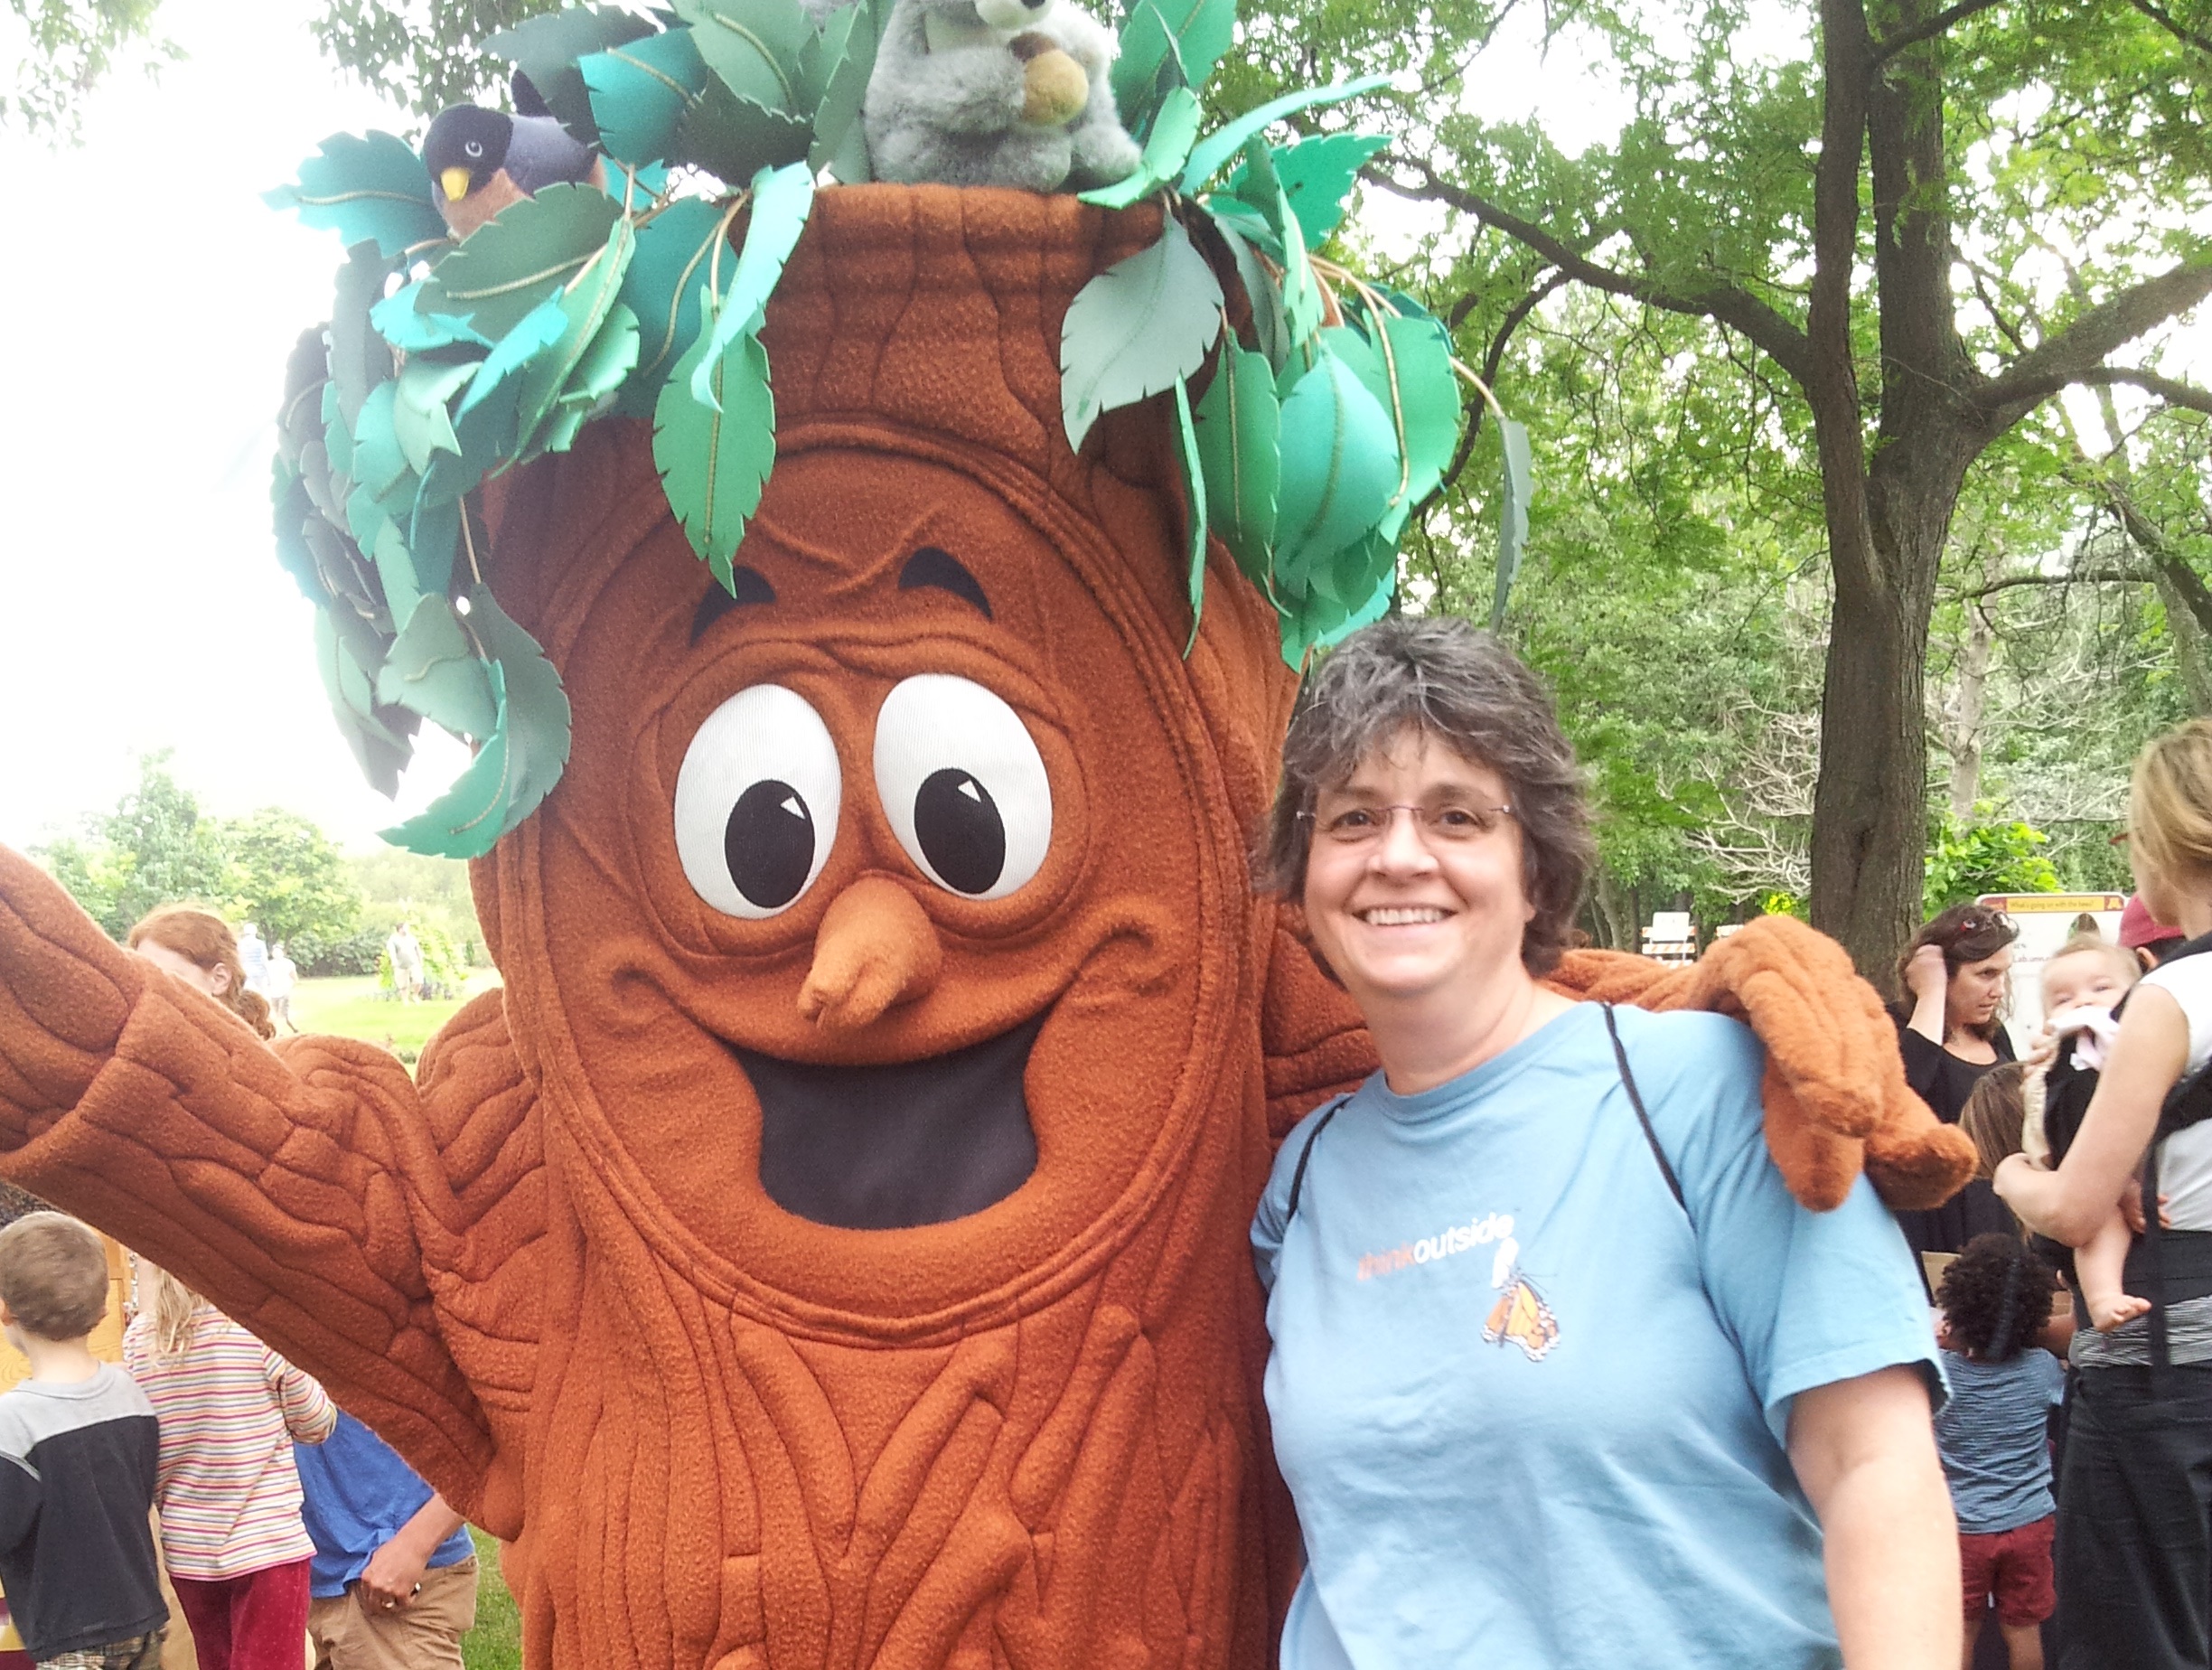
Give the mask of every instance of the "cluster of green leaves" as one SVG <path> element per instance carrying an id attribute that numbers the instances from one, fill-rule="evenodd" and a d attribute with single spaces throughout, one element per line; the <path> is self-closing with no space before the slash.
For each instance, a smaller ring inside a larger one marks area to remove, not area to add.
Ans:
<path id="1" fill-rule="evenodd" d="M 19 23 L 26 49 L 16 68 L 12 92 L 0 94 L 0 118 L 26 131 L 64 140 L 74 139 L 84 97 L 110 74 L 118 60 L 140 47 L 146 52 L 149 70 L 182 55 L 173 42 L 155 39 L 152 31 L 160 0 L 7 0 Z"/>
<path id="2" fill-rule="evenodd" d="M 1114 74 L 1118 99 L 1144 150 L 1138 174 L 1084 197 L 1116 207 L 1171 186 L 1176 197 L 1159 241 L 1096 277 L 1075 298 L 1061 342 L 1064 423 L 1075 448 L 1102 412 L 1172 390 L 1188 515 L 1188 575 L 1195 634 L 1209 531 L 1219 537 L 1278 612 L 1284 658 L 1292 665 L 1384 613 L 1395 593 L 1401 540 L 1412 513 L 1438 490 L 1460 443 L 1461 403 L 1449 332 L 1410 294 L 1370 286 L 1316 256 L 1339 225 L 1362 166 L 1389 142 L 1382 136 L 1339 131 L 1270 145 L 1263 130 L 1296 114 L 1374 91 L 1388 80 L 1380 74 L 1279 96 L 1201 137 L 1197 93 L 1227 44 L 1233 12 L 1227 0 L 1199 0 L 1177 24 L 1144 0 L 1126 18 Z M 1508 455 L 1506 534 L 1500 568 L 1510 574 L 1525 525 L 1528 455 L 1523 434 Z M 1221 270 L 1233 268 L 1243 318 L 1232 333 Z M 1202 395 L 1192 388 L 1210 365 Z"/>
<path id="3" fill-rule="evenodd" d="M 557 184 L 509 206 L 460 243 L 446 238 L 425 168 L 390 135 L 332 137 L 271 200 L 346 241 L 325 364 L 304 344 L 288 391 L 275 490 L 281 557 L 320 612 L 321 656 L 333 706 L 366 773 L 389 793 L 425 718 L 475 746 L 476 759 L 443 797 L 386 839 L 427 855 L 477 857 L 541 803 L 566 764 L 569 710 L 553 669 L 483 584 L 470 497 L 485 476 L 571 445 L 584 423 L 607 413 L 651 418 L 655 463 L 687 538 L 723 585 L 774 460 L 774 401 L 759 327 L 822 175 L 845 183 L 869 177 L 859 114 L 888 0 L 862 0 L 817 19 L 800 0 L 678 0 L 669 14 L 581 5 L 533 17 L 484 43 L 524 71 L 567 128 L 607 159 L 607 185 Z M 1070 309 L 1062 342 L 1064 424 L 1077 449 L 1100 413 L 1172 390 L 1188 504 L 1194 635 L 1210 528 L 1280 612 L 1285 657 L 1293 663 L 1387 607 L 1408 517 L 1439 484 L 1458 443 L 1459 405 L 1448 333 L 1411 296 L 1351 280 L 1339 301 L 1310 255 L 1336 226 L 1359 169 L 1382 141 L 1344 133 L 1268 146 L 1261 132 L 1290 115 L 1374 89 L 1381 77 L 1282 96 L 1202 136 L 1198 91 L 1232 42 L 1235 0 L 1139 1 L 1124 20 L 1115 89 L 1143 155 L 1137 174 L 1085 199 L 1115 209 L 1157 194 L 1171 201 L 1159 242 L 1095 277 Z M 1233 268 L 1245 317 L 1199 398 L 1193 391 L 1229 317 L 1220 272 Z M 1514 489 L 1525 505 L 1525 445 Z"/>
<path id="4" fill-rule="evenodd" d="M 349 938 L 359 930 L 364 903 L 334 845 L 312 822 L 292 812 L 268 807 L 237 819 L 211 818 L 169 771 L 164 754 L 142 758 L 139 781 L 111 811 L 89 820 L 84 833 L 54 840 L 38 854 L 48 868 L 102 929 L 119 941 L 148 913 L 166 904 L 197 904 L 235 923 L 253 921 L 267 943 L 285 942 L 302 968 L 312 970 L 321 946 Z"/>
<path id="5" fill-rule="evenodd" d="M 2053 892 L 2061 889 L 2060 877 L 2044 851 L 2049 838 L 2024 821 L 1996 817 L 1988 802 L 1982 802 L 1973 819 L 1963 821 L 1945 817 L 1935 832 L 1926 858 L 1923 914 L 1931 917 L 1941 910 L 1984 894 Z"/>
<path id="6" fill-rule="evenodd" d="M 464 241 L 448 239 L 426 170 L 411 147 L 389 135 L 333 136 L 271 200 L 346 241 L 324 363 L 307 347 L 295 360 L 274 488 L 281 558 L 320 611 L 321 659 L 334 710 L 370 779 L 390 793 L 425 718 L 475 746 L 476 758 L 445 796 L 387 838 L 418 853 L 477 857 L 531 812 L 561 775 L 568 743 L 568 704 L 549 662 L 483 584 L 469 499 L 486 476 L 571 445 L 586 421 L 611 412 L 653 418 L 655 455 L 673 506 L 698 553 L 723 580 L 773 459 L 773 405 L 758 333 L 767 298 L 807 219 L 818 169 L 843 181 L 867 177 L 858 116 L 877 34 L 876 0 L 859 0 L 818 25 L 798 0 L 684 0 L 660 22 L 610 7 L 577 6 L 532 18 L 486 43 L 528 74 L 564 126 L 606 157 L 607 184 L 556 184 L 510 206 Z"/>

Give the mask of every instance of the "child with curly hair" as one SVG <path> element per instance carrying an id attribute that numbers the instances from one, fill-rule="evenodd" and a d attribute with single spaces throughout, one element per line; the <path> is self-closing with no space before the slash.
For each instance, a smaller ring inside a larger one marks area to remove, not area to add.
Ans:
<path id="1" fill-rule="evenodd" d="M 1936 1296 L 1945 1319 L 1940 1338 L 1951 1396 L 1936 1418 L 1936 1440 L 1959 1525 L 1968 1664 L 1992 1596 L 2012 1670 L 2043 1670 L 2040 1625 L 2055 1609 L 2052 1553 L 2055 1509 L 2047 1433 L 2048 1411 L 2062 1397 L 2064 1375 L 2056 1358 L 2032 1343 L 2049 1318 L 2055 1272 L 2027 1244 L 2010 1235 L 1989 1234 L 1975 1237 L 1944 1272 Z"/>

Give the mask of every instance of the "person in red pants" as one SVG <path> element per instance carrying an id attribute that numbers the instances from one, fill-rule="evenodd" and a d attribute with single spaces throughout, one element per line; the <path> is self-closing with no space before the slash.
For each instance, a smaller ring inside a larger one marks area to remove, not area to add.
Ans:
<path id="1" fill-rule="evenodd" d="M 322 1387 L 165 1271 L 139 1262 L 141 1313 L 125 1337 L 125 1362 L 161 1420 L 157 1491 L 163 1551 L 203 1670 L 300 1670 L 308 1615 L 312 1543 L 302 1520 L 302 1493 L 292 1445 L 321 1442 L 334 1429 L 338 1412 Z"/>

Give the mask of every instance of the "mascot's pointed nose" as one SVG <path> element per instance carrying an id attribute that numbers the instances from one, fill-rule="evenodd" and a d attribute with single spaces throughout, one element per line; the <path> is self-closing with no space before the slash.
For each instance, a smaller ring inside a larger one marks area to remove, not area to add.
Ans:
<path id="1" fill-rule="evenodd" d="M 800 1015 L 827 1030 L 849 1031 L 868 1026 L 895 1006 L 921 999 L 934 988 L 942 966 L 942 949 L 933 926 L 908 889 L 886 877 L 872 876 L 858 879 L 830 904 L 819 931 L 811 970 L 797 999 Z"/>

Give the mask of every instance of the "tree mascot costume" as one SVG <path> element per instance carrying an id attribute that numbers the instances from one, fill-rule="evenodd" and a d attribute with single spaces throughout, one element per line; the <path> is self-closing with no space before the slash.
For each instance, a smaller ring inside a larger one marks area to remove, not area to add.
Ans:
<path id="1" fill-rule="evenodd" d="M 1245 1234 L 1275 1143 L 1298 1113 L 1373 1068 L 1365 1037 L 1246 869 L 1302 660 L 1386 603 L 1399 531 L 1457 437 L 1448 337 L 1425 314 L 1308 256 L 1373 143 L 1343 135 L 1267 146 L 1275 106 L 1202 140 L 1192 89 L 1230 43 L 1228 6 L 1205 0 L 1178 31 L 1147 0 L 1125 26 L 1112 85 L 1144 159 L 1121 184 L 1078 197 L 868 183 L 859 119 L 880 13 L 749 0 L 741 14 L 680 4 L 675 22 L 580 8 L 538 20 L 503 43 L 591 166 L 550 182 L 485 155 L 424 160 L 387 136 L 332 140 L 281 197 L 348 240 L 334 319 L 295 360 L 276 493 L 283 558 L 316 604 L 333 709 L 366 767 L 389 784 L 424 717 L 471 739 L 475 761 L 397 840 L 473 859 L 473 893 L 505 988 L 468 1005 L 409 1073 L 379 1049 L 314 1037 L 267 1049 L 219 1007 L 113 946 L 34 867 L 0 851 L 0 1132 L 8 1176 L 173 1268 L 312 1373 L 505 1546 L 534 1666 L 1261 1667 L 1295 1572 L 1296 1529 L 1269 1460 L 1259 1387 L 1266 1345 Z M 1556 978 L 1570 991 L 1745 1014 L 1769 1044 L 1769 1144 L 1801 1199 L 1832 1206 L 1864 1166 L 1894 1205 L 1931 1205 L 1961 1181 L 1972 1153 L 1908 1095 L 1887 1018 L 1834 945 L 1786 922 L 1748 927 L 1691 971 L 1576 952 Z M 503 205 L 455 243 L 447 219 L 494 180 Z"/>

